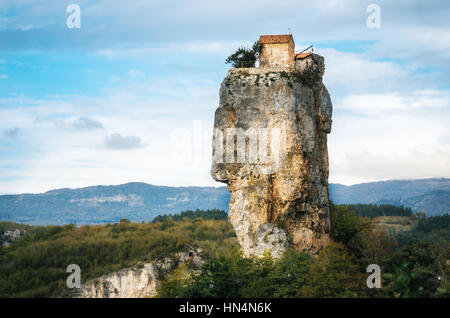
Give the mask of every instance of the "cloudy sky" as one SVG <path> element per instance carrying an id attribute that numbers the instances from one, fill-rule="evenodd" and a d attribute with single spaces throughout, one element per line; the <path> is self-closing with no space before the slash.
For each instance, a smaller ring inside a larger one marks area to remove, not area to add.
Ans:
<path id="1" fill-rule="evenodd" d="M 56 188 L 139 181 L 164 185 L 217 185 L 210 176 L 211 136 L 214 112 L 218 104 L 218 89 L 228 67 L 223 60 L 239 46 L 252 43 L 261 34 L 293 33 L 298 51 L 312 44 L 326 62 L 325 82 L 331 94 L 334 107 L 332 132 L 329 137 L 330 181 L 348 184 L 379 180 L 405 178 L 450 177 L 450 6 L 447 1 L 301 1 L 171 0 L 127 1 L 1 0 L 0 5 L 0 193 L 41 192 Z M 68 28 L 66 8 L 74 2 L 81 7 L 81 28 Z M 367 7 L 374 2 L 381 8 L 381 28 L 369 28 Z"/>

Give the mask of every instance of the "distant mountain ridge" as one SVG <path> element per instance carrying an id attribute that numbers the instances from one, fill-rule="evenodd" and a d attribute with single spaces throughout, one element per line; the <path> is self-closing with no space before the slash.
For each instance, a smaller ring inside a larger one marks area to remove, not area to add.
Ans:
<path id="1" fill-rule="evenodd" d="M 158 215 L 181 212 L 185 210 L 208 209 L 217 209 L 228 210 L 229 199 L 230 195 L 226 187 L 175 187 L 150 185 L 146 183 L 133 182 L 120 185 L 110 186 L 94 186 L 76 189 L 58 189 L 39 194 L 0 195 L 0 221 L 9 221 L 41 225 L 74 223 L 79 224 L 89 224 L 118 222 L 122 218 L 127 218 L 134 222 L 150 221 Z M 449 213 L 450 201 L 450 178 L 432 178 L 416 180 L 395 180 L 366 183 L 349 186 L 338 184 L 330 184 L 330 198 L 336 203 L 386 203 L 411 207 L 413 210 L 425 212 L 429 215 L 438 215 Z"/>
<path id="2" fill-rule="evenodd" d="M 411 197 L 420 195 L 426 192 L 436 190 L 450 190 L 450 178 L 431 178 L 427 179 L 405 180 L 392 180 L 364 183 L 348 186 L 337 184 L 330 184 L 330 188 L 331 196 L 337 196 L 333 199 L 338 203 L 342 203 L 338 201 L 345 201 L 345 203 L 373 203 L 381 200 L 394 198 L 398 200 L 404 200 Z"/>
<path id="3" fill-rule="evenodd" d="M 177 213 L 183 210 L 208 209 L 219 209 L 226 210 L 229 202 L 229 194 L 226 187 L 179 187 L 157 186 L 144 183 L 135 182 L 112 186 L 93 186 L 76 189 L 67 188 L 54 190 L 39 194 L 0 195 L 0 220 L 34 224 L 64 224 L 69 223 L 86 224 L 117 222 L 124 217 L 136 222 L 150 221 L 159 214 Z"/>
<path id="4" fill-rule="evenodd" d="M 393 180 L 365 183 L 348 186 L 337 184 L 330 184 L 330 199 L 338 204 L 342 204 L 346 203 L 351 204 L 361 203 L 384 204 L 403 205 L 409 207 L 415 211 L 425 212 L 428 216 L 439 215 L 450 213 L 450 178 L 430 178 L 428 179 L 406 180 Z"/>

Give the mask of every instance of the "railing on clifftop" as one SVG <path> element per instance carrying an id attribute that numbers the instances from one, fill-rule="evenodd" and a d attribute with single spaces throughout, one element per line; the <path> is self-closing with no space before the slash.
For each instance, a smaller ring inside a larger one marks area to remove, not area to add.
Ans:
<path id="1" fill-rule="evenodd" d="M 253 60 L 243 60 L 241 61 L 237 61 L 233 63 L 233 68 L 251 68 L 256 67 L 257 63 L 257 61 Z"/>

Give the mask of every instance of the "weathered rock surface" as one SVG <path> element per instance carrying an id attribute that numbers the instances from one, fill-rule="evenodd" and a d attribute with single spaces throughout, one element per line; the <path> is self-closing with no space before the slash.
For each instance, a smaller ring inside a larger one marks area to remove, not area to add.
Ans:
<path id="1" fill-rule="evenodd" d="M 159 284 L 158 277 L 158 270 L 154 264 L 147 263 L 141 268 L 134 268 L 124 269 L 117 272 L 102 276 L 96 279 L 89 281 L 82 286 L 78 292 L 77 297 L 84 298 L 137 298 L 152 297 L 156 295 Z"/>
<path id="2" fill-rule="evenodd" d="M 2 245 L 6 247 L 10 245 L 11 243 L 19 238 L 23 235 L 27 233 L 26 232 L 25 230 L 15 229 L 10 229 L 4 231 L 3 235 L 0 235 L 0 240 Z"/>
<path id="3" fill-rule="evenodd" d="M 155 297 L 160 284 L 161 275 L 172 270 L 181 263 L 185 263 L 189 262 L 193 265 L 193 269 L 198 268 L 205 262 L 201 257 L 202 249 L 193 247 L 188 250 L 176 253 L 174 257 L 166 257 L 162 260 L 159 260 L 151 263 L 147 263 L 108 274 L 86 282 L 80 288 L 75 290 L 70 296 L 77 298 L 144 298 Z"/>
<path id="4" fill-rule="evenodd" d="M 267 250 L 277 257 L 289 246 L 315 255 L 328 243 L 330 230 L 329 211 L 327 135 L 331 130 L 332 105 L 329 94 L 322 81 L 324 62 L 321 56 L 314 54 L 308 58 L 296 61 L 294 68 L 280 68 L 272 67 L 231 69 L 221 85 L 220 94 L 220 103 L 215 114 L 213 148 L 213 161 L 211 173 L 215 180 L 226 183 L 231 193 L 229 216 L 245 256 L 260 256 Z"/>

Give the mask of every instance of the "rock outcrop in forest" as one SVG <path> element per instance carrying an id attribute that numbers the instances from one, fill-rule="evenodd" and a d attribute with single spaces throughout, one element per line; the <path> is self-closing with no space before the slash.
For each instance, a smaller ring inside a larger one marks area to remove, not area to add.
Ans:
<path id="1" fill-rule="evenodd" d="M 170 272 L 180 264 L 189 263 L 191 268 L 200 268 L 204 261 L 201 257 L 201 248 L 190 247 L 186 252 L 181 251 L 170 257 L 166 257 L 162 260 L 156 261 L 149 263 L 142 263 L 136 266 L 108 274 L 88 281 L 70 295 L 70 297 L 81 298 L 146 298 L 155 297 L 161 284 L 161 274 Z"/>

